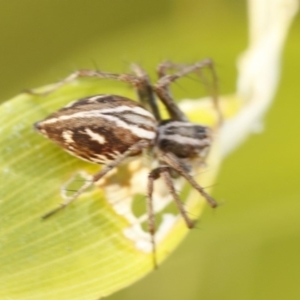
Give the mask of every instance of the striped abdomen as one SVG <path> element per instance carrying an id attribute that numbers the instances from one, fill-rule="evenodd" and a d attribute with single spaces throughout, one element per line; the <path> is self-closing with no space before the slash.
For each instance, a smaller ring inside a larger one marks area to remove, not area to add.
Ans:
<path id="1" fill-rule="evenodd" d="M 72 103 L 52 114 L 45 119 L 36 123 L 35 128 L 42 134 L 60 146 L 68 152 L 75 156 L 88 161 L 101 164 L 105 164 L 116 159 L 119 155 L 123 153 L 131 146 L 143 139 L 152 142 L 156 136 L 156 121 L 150 112 L 146 110 L 136 102 L 122 96 L 110 95 L 98 95 L 85 98 Z M 138 155 L 139 153 L 133 154 Z"/>

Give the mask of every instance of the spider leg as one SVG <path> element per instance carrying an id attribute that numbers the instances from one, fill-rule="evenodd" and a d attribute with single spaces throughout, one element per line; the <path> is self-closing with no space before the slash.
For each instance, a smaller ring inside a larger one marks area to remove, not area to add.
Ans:
<path id="1" fill-rule="evenodd" d="M 32 90 L 27 90 L 24 92 L 34 95 L 38 95 L 45 96 L 53 92 L 63 86 L 74 81 L 79 78 L 94 77 L 92 78 L 110 79 L 115 80 L 131 84 L 137 89 L 137 93 L 140 103 L 149 108 L 150 108 L 156 119 L 156 120 L 160 121 L 161 119 L 157 104 L 150 80 L 147 74 L 139 65 L 133 64 L 132 69 L 136 75 L 126 74 L 118 74 L 103 72 L 95 70 L 90 70 L 84 69 L 76 71 L 71 74 L 65 78 L 55 83 L 44 92 L 39 93 Z"/>
<path id="2" fill-rule="evenodd" d="M 183 204 L 178 196 L 171 178 L 170 173 L 170 166 L 159 166 L 151 171 L 148 176 L 148 185 L 147 202 L 148 224 L 148 229 L 151 236 L 151 241 L 153 249 L 153 263 L 156 269 L 157 267 L 156 255 L 155 232 L 155 215 L 153 205 L 153 199 L 154 181 L 161 176 L 167 185 L 168 189 L 172 196 L 176 205 L 186 224 L 189 229 L 193 228 L 195 224 L 188 216 Z"/>
<path id="3" fill-rule="evenodd" d="M 182 164 L 173 154 L 168 152 L 169 153 L 165 153 L 161 154 L 161 159 L 169 166 L 174 169 L 190 183 L 206 200 L 210 206 L 214 208 L 218 206 L 218 203 L 205 191 L 203 187 L 201 187 L 187 171 L 182 165 Z"/>
<path id="4" fill-rule="evenodd" d="M 169 61 L 164 61 L 158 65 L 157 69 L 156 69 L 159 80 L 158 82 L 153 88 L 158 96 L 161 100 L 167 109 L 168 112 L 171 118 L 178 120 L 184 121 L 188 121 L 187 117 L 184 114 L 173 100 L 173 98 L 170 89 L 170 84 L 165 84 L 162 86 L 158 86 L 161 78 L 163 78 L 167 75 L 167 71 L 175 68 L 175 64 Z M 156 90 L 159 89 L 159 91 Z"/>
<path id="5" fill-rule="evenodd" d="M 159 170 L 158 168 L 151 171 L 148 176 L 147 198 L 147 204 L 148 224 L 148 230 L 151 237 L 152 251 L 153 263 L 155 270 L 158 266 L 156 258 L 156 252 L 155 233 L 156 229 L 155 226 L 155 216 L 153 204 L 153 199 L 154 181 L 159 178 Z"/>
<path id="6" fill-rule="evenodd" d="M 158 80 L 158 81 L 153 87 L 154 90 L 159 99 L 160 99 L 166 108 L 171 118 L 175 120 L 182 121 L 188 121 L 188 119 L 186 116 L 180 109 L 173 99 L 170 92 L 169 86 L 172 81 L 168 80 L 171 75 L 166 75 L 162 77 Z"/>
<path id="7" fill-rule="evenodd" d="M 157 104 L 154 92 L 153 93 L 152 85 L 150 79 L 148 75 L 139 65 L 135 64 L 134 63 L 131 67 L 137 78 L 138 78 L 139 82 L 135 84 L 135 86 L 137 90 L 137 94 L 140 102 L 147 108 L 151 110 L 157 121 L 161 121 L 161 118 L 159 110 Z"/>
<path id="8" fill-rule="evenodd" d="M 102 170 L 94 175 L 93 174 L 92 180 L 87 182 L 77 190 L 78 191 L 64 201 L 56 208 L 50 211 L 41 217 L 44 219 L 46 219 L 60 211 L 65 208 L 78 198 L 84 191 L 91 187 L 94 183 L 98 181 L 104 176 L 111 170 L 119 165 L 128 157 L 132 154 L 140 151 L 148 147 L 150 142 L 145 140 L 141 140 L 135 144 L 113 161 L 109 164 L 105 165 Z"/>
<path id="9" fill-rule="evenodd" d="M 118 74 L 103 72 L 95 70 L 91 70 L 83 69 L 82 70 L 78 70 L 70 74 L 70 75 L 63 79 L 53 84 L 47 91 L 39 93 L 31 90 L 27 90 L 26 92 L 33 95 L 41 95 L 41 96 L 50 94 L 51 93 L 63 86 L 74 81 L 75 80 L 79 78 L 94 77 L 92 78 L 110 79 L 115 80 L 131 84 L 135 86 L 139 85 L 141 80 L 137 77 L 133 75 L 129 74 Z"/>
<path id="10" fill-rule="evenodd" d="M 212 76 L 212 88 L 208 88 L 211 86 L 205 81 L 205 85 L 209 91 L 211 95 L 214 107 L 217 113 L 218 125 L 222 124 L 223 119 L 218 100 L 218 82 L 216 73 L 213 61 L 210 59 L 207 59 L 191 65 L 185 65 L 175 64 L 168 61 L 160 64 L 157 70 L 159 78 L 158 82 L 155 84 L 154 89 L 157 95 L 165 105 L 172 119 L 175 119 L 181 121 L 187 121 L 187 117 L 181 112 L 177 105 L 172 98 L 169 89 L 170 84 L 178 79 L 183 77 L 191 73 L 196 72 L 200 72 L 202 78 L 204 78 L 203 73 L 202 75 L 201 70 L 207 67 L 210 71 Z M 170 69 L 176 70 L 177 72 L 173 74 L 167 74 L 167 70 Z"/>
<path id="11" fill-rule="evenodd" d="M 170 173 L 170 169 L 169 167 L 162 169 L 162 174 L 161 174 L 169 190 L 180 213 L 184 219 L 185 222 L 188 228 L 193 228 L 195 224 L 194 221 L 189 218 L 183 204 L 178 195 L 175 189 Z"/>

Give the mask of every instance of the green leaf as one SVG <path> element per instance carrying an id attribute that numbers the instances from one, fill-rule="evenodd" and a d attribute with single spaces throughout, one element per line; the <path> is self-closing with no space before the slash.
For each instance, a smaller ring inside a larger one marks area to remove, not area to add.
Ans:
<path id="1" fill-rule="evenodd" d="M 0 280 L 1 284 L 0 298 L 17 300 L 52 299 L 93 300 L 110 294 L 133 283 L 154 269 L 150 239 L 146 229 L 145 200 L 149 157 L 139 159 L 121 167 L 98 186 L 85 193 L 66 209 L 46 220 L 42 220 L 42 216 L 58 205 L 62 200 L 62 193 L 73 185 L 80 185 L 85 176 L 96 173 L 101 167 L 78 160 L 65 152 L 35 132 L 32 125 L 55 110 L 80 97 L 106 92 L 111 89 L 111 85 L 100 86 L 98 80 L 80 80 L 65 86 L 45 97 L 22 94 L 4 103 L 0 108 L 1 167 L 0 176 L 1 187 L 0 192 Z M 158 225 L 157 258 L 159 265 L 171 253 L 182 240 L 188 231 L 180 215 L 170 204 L 158 215 Z M 197 219 L 206 202 L 184 182 L 181 194 L 190 215 Z M 217 141 L 208 161 L 208 170 L 198 172 L 196 177 L 203 187 L 211 184 L 218 165 Z M 193 110 L 194 119 L 212 119 L 210 110 L 200 106 Z M 170 198 L 165 187 L 157 183 L 157 198 Z M 114 87 L 114 94 L 130 95 L 134 100 L 133 92 L 125 89 L 118 90 Z M 46 86 L 38 91 L 45 91 Z"/>

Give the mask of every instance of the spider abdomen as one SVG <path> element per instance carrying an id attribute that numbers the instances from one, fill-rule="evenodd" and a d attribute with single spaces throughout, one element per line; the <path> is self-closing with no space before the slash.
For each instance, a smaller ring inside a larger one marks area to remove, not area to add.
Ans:
<path id="1" fill-rule="evenodd" d="M 47 117 L 43 120 L 35 123 L 35 127 L 38 131 L 68 152 L 77 157 L 90 162 L 102 164 L 106 164 L 114 160 L 139 141 L 141 140 L 154 141 L 156 134 L 156 121 L 153 115 L 136 102 L 122 96 L 112 95 L 95 95 L 73 102 Z M 138 155 L 140 153 L 134 153 L 130 156 Z"/>

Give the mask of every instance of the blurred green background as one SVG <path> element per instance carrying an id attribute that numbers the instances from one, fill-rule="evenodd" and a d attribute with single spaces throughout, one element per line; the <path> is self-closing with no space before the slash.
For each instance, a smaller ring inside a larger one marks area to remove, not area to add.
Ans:
<path id="1" fill-rule="evenodd" d="M 282 78 L 274 105 L 267 115 L 264 133 L 250 137 L 242 146 L 225 160 L 214 188 L 214 197 L 225 204 L 214 212 L 207 208 L 197 229 L 193 230 L 181 246 L 160 268 L 136 284 L 109 297 L 110 300 L 136 299 L 213 299 L 300 299 L 300 287 L 300 149 L 299 131 L 300 91 L 299 79 L 300 69 L 300 17 L 293 24 L 284 52 Z M 193 62 L 211 56 L 217 63 L 222 95 L 235 91 L 236 72 L 235 63 L 238 54 L 247 47 L 247 25 L 246 2 L 238 0 L 184 0 L 121 1 L 103 0 L 16 0 L 8 1 L 0 0 L 0 81 L 1 101 L 5 101 L 25 88 L 31 88 L 53 82 L 80 68 L 99 68 L 106 71 L 127 72 L 131 62 L 139 62 L 153 75 L 157 63 L 164 59 L 182 62 Z M 178 88 L 175 93 L 178 98 L 197 96 L 197 90 Z"/>

